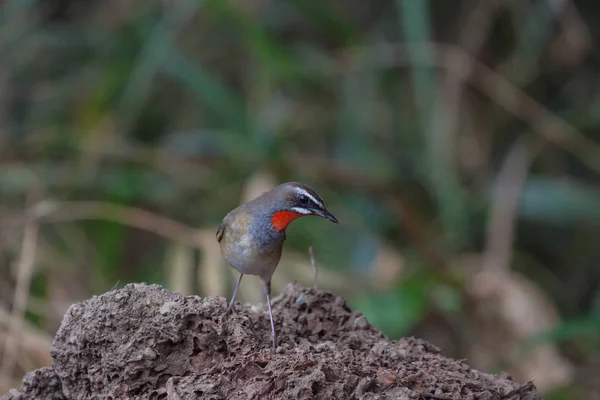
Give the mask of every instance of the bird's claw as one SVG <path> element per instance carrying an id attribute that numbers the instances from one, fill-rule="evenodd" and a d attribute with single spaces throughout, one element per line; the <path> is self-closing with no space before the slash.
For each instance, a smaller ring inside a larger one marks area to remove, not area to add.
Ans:
<path id="1" fill-rule="evenodd" d="M 234 303 L 231 303 L 227 308 L 224 314 L 226 316 L 232 313 L 233 314 L 237 314 L 237 311 Z"/>

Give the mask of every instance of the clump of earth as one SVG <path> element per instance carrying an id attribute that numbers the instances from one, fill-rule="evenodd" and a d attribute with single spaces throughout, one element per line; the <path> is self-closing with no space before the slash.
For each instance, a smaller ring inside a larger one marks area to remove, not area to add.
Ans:
<path id="1" fill-rule="evenodd" d="M 522 386 L 505 374 L 497 376 L 480 372 L 459 361 L 444 357 L 438 348 L 422 340 L 409 338 L 392 341 L 370 325 L 362 314 L 351 310 L 343 299 L 327 292 L 290 284 L 273 302 L 279 345 L 275 353 L 271 348 L 269 317 L 266 307 L 237 306 L 237 313 L 223 316 L 227 305 L 225 298 L 185 296 L 168 291 L 157 285 L 131 284 L 73 305 L 64 317 L 51 350 L 54 365 L 27 373 L 20 388 L 11 390 L 1 400 L 34 399 L 215 399 L 435 399 L 527 400 L 542 399 L 531 382 Z"/>

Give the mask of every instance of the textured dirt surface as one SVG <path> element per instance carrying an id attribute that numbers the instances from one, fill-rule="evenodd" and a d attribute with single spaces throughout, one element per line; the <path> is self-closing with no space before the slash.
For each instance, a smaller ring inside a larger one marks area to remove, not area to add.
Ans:
<path id="1" fill-rule="evenodd" d="M 10 390 L 1 400 L 26 399 L 365 399 L 469 399 L 493 400 L 542 399 L 532 384 L 520 385 L 506 376 L 499 377 L 478 372 L 461 362 L 444 357 L 436 347 L 418 339 L 387 340 L 359 313 L 353 313 L 342 299 L 325 292 L 291 285 L 273 301 L 280 344 L 276 353 L 271 353 L 267 307 L 237 306 L 237 314 L 223 317 L 227 300 L 219 298 L 184 297 L 155 285 L 131 284 L 122 289 L 115 290 L 74 305 L 69 309 L 55 338 L 51 352 L 54 366 L 28 373 L 19 389 Z"/>

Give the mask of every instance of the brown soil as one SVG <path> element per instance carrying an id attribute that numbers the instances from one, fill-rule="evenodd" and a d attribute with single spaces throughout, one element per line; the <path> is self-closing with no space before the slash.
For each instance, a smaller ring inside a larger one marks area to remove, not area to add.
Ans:
<path id="1" fill-rule="evenodd" d="M 326 399 L 469 399 L 495 400 L 542 399 L 532 383 L 521 386 L 507 376 L 496 376 L 478 372 L 462 362 L 444 357 L 435 346 L 413 338 L 390 341 L 368 323 L 364 316 L 349 309 L 344 300 L 326 292 L 289 285 L 283 294 L 274 299 L 274 310 L 280 345 L 275 355 L 271 352 L 268 315 L 265 307 L 237 306 L 238 314 L 222 317 L 227 303 L 223 298 L 184 297 L 155 285 L 131 284 L 122 289 L 115 290 L 74 305 L 69 309 L 55 338 L 51 352 L 55 364 L 26 375 L 20 389 L 11 391 L 1 400 L 30 399 Z"/>

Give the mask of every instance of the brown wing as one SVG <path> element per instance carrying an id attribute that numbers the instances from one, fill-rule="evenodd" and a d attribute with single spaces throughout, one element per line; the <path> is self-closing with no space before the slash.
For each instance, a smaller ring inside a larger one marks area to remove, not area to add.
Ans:
<path id="1" fill-rule="evenodd" d="M 221 242 L 225 229 L 225 224 L 226 223 L 222 222 L 219 227 L 216 233 L 216 238 L 218 242 Z"/>

